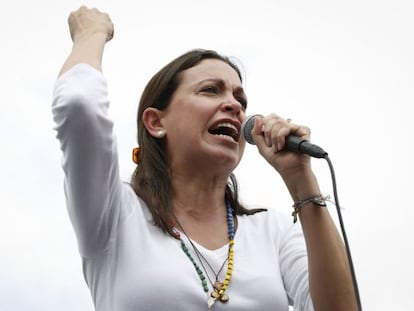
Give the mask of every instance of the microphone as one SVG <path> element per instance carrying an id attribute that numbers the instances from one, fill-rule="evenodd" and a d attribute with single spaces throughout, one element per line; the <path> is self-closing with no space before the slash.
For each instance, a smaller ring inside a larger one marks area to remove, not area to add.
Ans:
<path id="1" fill-rule="evenodd" d="M 317 145 L 313 144 L 306 140 L 293 135 L 287 135 L 285 145 L 285 150 L 292 151 L 298 153 L 306 154 L 312 157 L 319 158 L 324 158 L 329 154 Z M 263 118 L 263 116 L 259 114 L 247 116 L 242 125 L 241 130 L 242 135 L 247 142 L 253 145 L 255 145 L 252 134 L 252 131 L 254 127 L 254 118 Z"/>

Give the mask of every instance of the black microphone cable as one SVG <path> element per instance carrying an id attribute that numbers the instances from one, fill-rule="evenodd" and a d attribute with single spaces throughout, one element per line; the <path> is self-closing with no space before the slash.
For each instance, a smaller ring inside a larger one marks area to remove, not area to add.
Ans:
<path id="1" fill-rule="evenodd" d="M 327 162 L 329 166 L 331 176 L 334 198 L 334 204 L 336 208 L 337 213 L 340 227 L 344 243 L 349 264 L 353 285 L 355 297 L 356 299 L 358 310 L 362 311 L 362 306 L 359 291 L 357 280 L 354 267 L 351 253 L 349 244 L 341 211 L 341 208 L 339 204 L 337 186 L 334 168 L 332 163 L 327 153 L 324 157 Z"/>

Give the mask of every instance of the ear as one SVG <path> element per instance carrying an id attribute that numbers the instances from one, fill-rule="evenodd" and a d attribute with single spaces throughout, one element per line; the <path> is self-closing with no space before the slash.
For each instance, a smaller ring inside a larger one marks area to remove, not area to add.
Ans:
<path id="1" fill-rule="evenodd" d="M 163 111 L 157 109 L 152 107 L 149 107 L 144 110 L 142 118 L 143 118 L 143 123 L 145 127 L 152 137 L 161 138 L 165 135 L 165 128 L 164 128 L 162 123 Z"/>

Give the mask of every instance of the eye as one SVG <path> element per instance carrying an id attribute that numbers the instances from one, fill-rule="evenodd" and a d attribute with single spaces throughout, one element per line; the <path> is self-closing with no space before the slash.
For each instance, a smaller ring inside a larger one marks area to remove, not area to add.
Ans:
<path id="1" fill-rule="evenodd" d="M 211 94 L 218 94 L 219 90 L 216 86 L 206 86 L 201 89 L 201 92 Z"/>
<path id="2" fill-rule="evenodd" d="M 236 97 L 236 99 L 240 104 L 242 106 L 243 110 L 246 110 L 247 108 L 247 99 L 244 97 Z"/>
<path id="3" fill-rule="evenodd" d="M 247 108 L 247 99 L 243 98 L 242 98 L 238 99 L 238 100 L 245 111 Z"/>

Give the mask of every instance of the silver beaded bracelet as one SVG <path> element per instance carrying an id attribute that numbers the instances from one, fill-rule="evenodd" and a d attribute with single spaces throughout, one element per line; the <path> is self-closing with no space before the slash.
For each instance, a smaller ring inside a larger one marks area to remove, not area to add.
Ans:
<path id="1" fill-rule="evenodd" d="M 301 208 L 305 205 L 311 203 L 321 207 L 325 207 L 327 206 L 326 201 L 330 200 L 329 199 L 329 196 L 324 196 L 321 194 L 314 196 L 298 201 L 293 204 L 294 211 L 292 213 L 293 219 L 293 223 L 296 223 L 298 218 L 298 214 Z"/>

